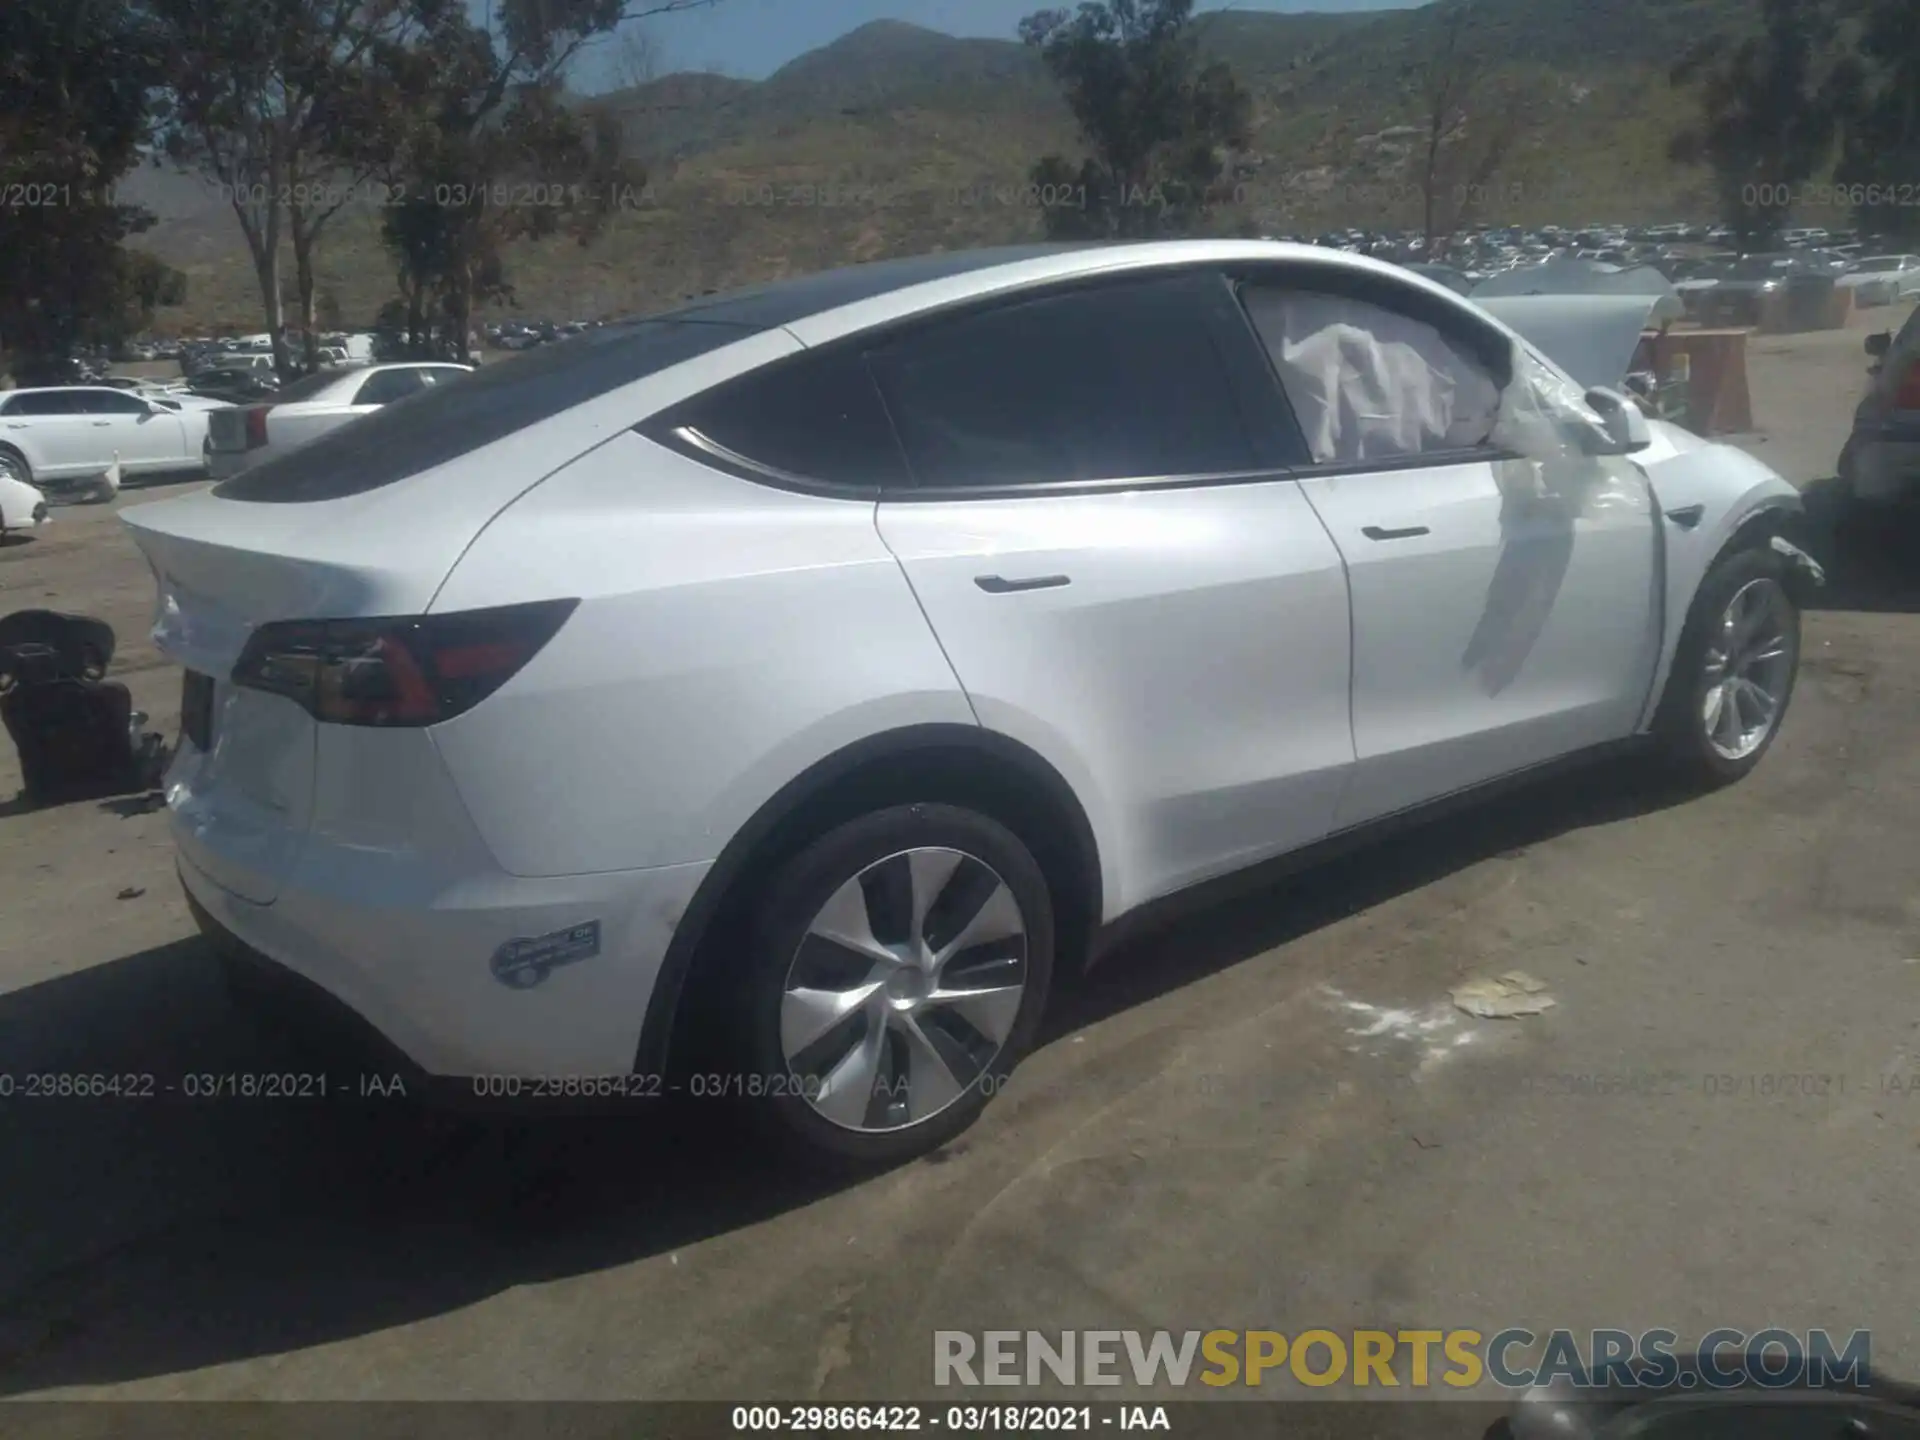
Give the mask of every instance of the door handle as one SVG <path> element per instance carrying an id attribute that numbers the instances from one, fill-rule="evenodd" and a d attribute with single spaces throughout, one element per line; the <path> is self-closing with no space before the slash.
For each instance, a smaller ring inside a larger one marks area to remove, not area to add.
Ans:
<path id="1" fill-rule="evenodd" d="M 1388 529 L 1376 526 L 1368 526 L 1363 528 L 1361 533 L 1370 540 L 1383 541 L 1413 538 L 1427 535 L 1431 532 L 1427 526 L 1418 526 L 1396 529 Z"/>
<path id="2" fill-rule="evenodd" d="M 1697 527 L 1704 518 L 1705 508 L 1703 504 L 1693 504 L 1664 512 L 1668 520 L 1683 529 L 1691 530 Z"/>
<path id="3" fill-rule="evenodd" d="M 1071 583 L 1070 576 L 1056 575 L 1017 579 L 1009 579 L 996 575 L 977 576 L 974 583 L 986 593 L 996 595 L 1063 587 Z"/>
<path id="4" fill-rule="evenodd" d="M 91 423 L 94 428 L 106 428 L 110 426 L 112 422 L 108 420 L 97 420 Z"/>

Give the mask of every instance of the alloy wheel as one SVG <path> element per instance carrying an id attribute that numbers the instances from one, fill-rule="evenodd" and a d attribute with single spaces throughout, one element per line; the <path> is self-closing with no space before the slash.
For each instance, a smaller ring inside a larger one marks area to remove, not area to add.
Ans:
<path id="1" fill-rule="evenodd" d="M 928 1121 L 951 1106 L 986 1076 L 1016 1026 L 1027 984 L 1027 923 L 1010 888 L 996 871 L 976 857 L 948 847 L 907 849 L 876 861 L 838 887 L 812 920 L 789 965 L 781 999 L 779 1041 L 788 1070 L 812 1109 L 833 1125 L 863 1134 L 896 1130 Z"/>
<path id="2" fill-rule="evenodd" d="M 1705 657 L 1706 686 L 1701 713 L 1706 739 L 1715 752 L 1731 762 L 1748 758 L 1766 742 L 1778 722 L 1792 677 L 1791 603 L 1781 585 L 1772 578 L 1757 578 L 1742 586 L 1731 599 Z"/>

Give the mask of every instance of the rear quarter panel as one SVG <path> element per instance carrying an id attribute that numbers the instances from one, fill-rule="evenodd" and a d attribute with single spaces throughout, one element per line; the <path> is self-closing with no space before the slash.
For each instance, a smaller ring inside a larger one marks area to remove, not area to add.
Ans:
<path id="1" fill-rule="evenodd" d="M 498 695 L 432 732 L 479 830 L 504 870 L 523 876 L 560 876 L 711 860 L 766 800 L 812 764 L 869 735 L 922 723 L 976 723 L 970 706 L 875 523 L 873 502 L 792 494 L 718 474 L 629 432 L 581 458 L 511 506 L 476 540 L 432 603 L 436 613 L 569 595 L 583 602 L 557 635 Z"/>

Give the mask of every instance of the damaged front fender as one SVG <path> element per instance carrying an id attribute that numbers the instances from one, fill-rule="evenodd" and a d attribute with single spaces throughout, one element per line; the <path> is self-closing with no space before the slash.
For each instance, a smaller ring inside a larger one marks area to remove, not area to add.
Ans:
<path id="1" fill-rule="evenodd" d="M 1795 542 L 1805 510 L 1799 492 L 1769 467 L 1735 447 L 1707 442 L 1664 422 L 1653 421 L 1654 446 L 1636 457 L 1650 480 L 1658 519 L 1664 602 L 1662 655 L 1640 728 L 1650 727 L 1681 632 L 1700 584 L 1716 560 L 1756 526 L 1765 531 L 1769 545 L 1790 560 L 1804 592 L 1824 584 L 1824 569 Z"/>

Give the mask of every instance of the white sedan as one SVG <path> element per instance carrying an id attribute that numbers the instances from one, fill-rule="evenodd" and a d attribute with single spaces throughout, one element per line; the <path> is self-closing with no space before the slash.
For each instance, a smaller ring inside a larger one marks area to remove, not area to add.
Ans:
<path id="1" fill-rule="evenodd" d="M 1885 255 L 1861 258 L 1852 270 L 1836 279 L 1835 285 L 1853 291 L 1857 306 L 1873 306 L 1895 304 L 1920 295 L 1920 258 L 1912 255 Z"/>
<path id="2" fill-rule="evenodd" d="M 1135 919 L 1525 773 L 1638 746 L 1702 787 L 1736 782 L 1760 764 L 1787 713 L 1800 657 L 1800 604 L 1821 573 L 1797 546 L 1799 494 L 1757 459 L 1645 417 L 1620 393 L 1650 297 L 1523 297 L 1479 305 L 1393 265 L 1322 249 L 1250 240 L 941 253 L 782 282 L 540 349 L 382 412 L 204 492 L 123 512 L 159 583 L 155 642 L 184 667 L 182 742 L 166 784 L 182 877 L 197 919 L 240 973 L 291 971 L 346 1003 L 427 1074 L 488 1094 L 751 1095 L 784 1138 L 810 1151 L 875 1163 L 929 1150 L 974 1120 L 1036 1035 L 1051 979 Z"/>
<path id="3" fill-rule="evenodd" d="M 472 367 L 448 363 L 398 363 L 319 371 L 281 389 L 269 400 L 235 409 L 214 419 L 210 430 L 209 473 L 218 479 L 228 478 L 303 445 L 355 419 L 373 413 L 388 404 L 471 372 Z"/>
<path id="4" fill-rule="evenodd" d="M 41 491 L 0 468 L 0 542 L 10 535 L 32 531 L 48 521 L 48 506 Z"/>
<path id="5" fill-rule="evenodd" d="M 118 460 L 121 474 L 128 477 L 177 472 L 205 472 L 208 417 L 222 407 L 171 395 L 144 395 L 104 386 L 61 386 L 0 391 L 0 474 L 31 483 L 75 479 L 102 474 Z"/>

